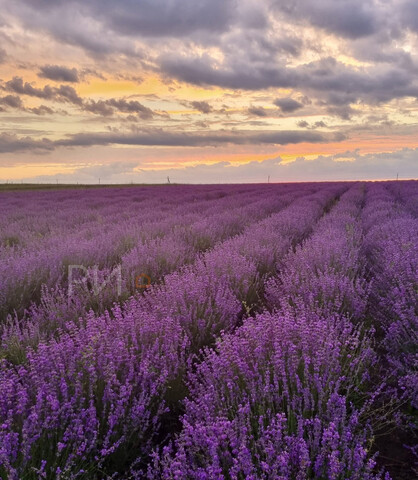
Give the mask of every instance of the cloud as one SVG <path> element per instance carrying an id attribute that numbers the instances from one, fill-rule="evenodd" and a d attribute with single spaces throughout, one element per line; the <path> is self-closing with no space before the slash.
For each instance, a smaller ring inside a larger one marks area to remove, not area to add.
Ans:
<path id="1" fill-rule="evenodd" d="M 284 97 L 286 98 L 277 98 L 273 103 L 280 108 L 283 113 L 291 113 L 299 109 L 303 108 L 303 104 L 289 97 Z"/>
<path id="2" fill-rule="evenodd" d="M 168 175 L 173 183 L 239 183 L 248 182 L 252 183 L 261 182 L 266 183 L 269 176 L 271 182 L 361 180 L 395 179 L 398 172 L 400 178 L 416 178 L 416 160 L 418 149 L 403 149 L 398 151 L 390 153 L 371 154 L 361 155 L 357 152 L 344 152 L 337 156 L 320 156 L 314 160 L 307 160 L 302 157 L 291 163 L 285 162 L 279 157 L 259 162 L 255 161 L 239 165 L 235 165 L 225 161 L 212 164 L 203 164 L 181 168 L 174 168 L 151 170 L 141 168 L 140 162 L 114 162 L 104 165 L 82 167 L 77 169 L 74 173 L 49 176 L 38 176 L 26 181 L 55 182 L 55 178 L 65 183 L 78 182 L 97 183 L 99 178 L 111 183 L 158 183 L 165 182 Z M 346 157 L 351 161 L 340 161 Z"/>
<path id="3" fill-rule="evenodd" d="M 152 118 L 153 112 L 150 108 L 146 107 L 139 102 L 135 100 L 128 101 L 124 99 L 111 99 L 106 101 L 109 106 L 113 107 L 120 112 L 126 113 L 137 114 L 143 119 L 147 119 Z"/>
<path id="4" fill-rule="evenodd" d="M 133 172 L 136 167 L 138 166 L 139 162 L 125 161 L 119 161 L 106 164 L 91 165 L 77 169 L 77 174 L 88 177 L 92 177 L 93 181 L 97 181 L 97 179 L 110 179 L 116 175 L 121 174 Z"/>
<path id="5" fill-rule="evenodd" d="M 327 106 L 327 112 L 331 115 L 339 117 L 344 120 L 349 120 L 353 117 L 352 116 L 358 113 L 357 111 L 353 109 L 350 105 L 331 105 Z"/>
<path id="6" fill-rule="evenodd" d="M 36 107 L 29 109 L 34 114 L 42 116 L 43 115 L 51 115 L 55 113 L 53 109 L 49 108 L 50 107 L 43 105 L 38 106 L 40 107 Z"/>
<path id="7" fill-rule="evenodd" d="M 36 140 L 29 137 L 21 137 L 4 133 L 0 135 L 0 154 L 22 151 L 31 151 L 36 153 L 52 151 L 60 147 L 85 147 L 115 145 L 146 146 L 162 146 L 179 147 L 183 146 L 194 147 L 230 145 L 285 145 L 305 142 L 314 143 L 322 143 L 331 140 L 337 141 L 345 138 L 340 134 L 336 133 L 329 136 L 315 132 L 297 131 L 249 131 L 229 132 L 225 131 L 196 133 L 192 132 L 171 132 L 158 129 L 150 129 L 145 131 L 139 131 L 135 133 L 123 134 L 109 132 L 103 133 L 83 133 L 75 134 L 59 140 L 52 140 L 46 139 Z"/>
<path id="8" fill-rule="evenodd" d="M 417 66 L 416 56 L 399 46 L 403 44 L 406 28 L 415 33 L 418 28 L 417 3 L 413 0 L 390 0 L 383 2 L 376 0 L 293 0 L 287 3 L 280 0 L 204 0 L 144 0 L 138 3 L 131 0 L 90 0 L 86 2 L 79 0 L 22 0 L 18 2 L 4 2 L 4 10 L 30 29 L 47 32 L 65 45 L 77 45 L 99 57 L 112 53 L 129 56 L 130 61 L 140 61 L 142 67 L 191 84 L 235 89 L 258 90 L 271 87 L 296 89 L 326 103 L 323 109 L 347 119 L 354 113 L 341 106 L 359 102 L 374 104 L 400 98 L 418 95 Z M 375 61 L 387 62 L 381 67 L 371 66 L 359 67 L 340 63 L 329 57 L 329 41 L 323 39 L 318 28 L 336 36 L 335 47 L 351 57 L 369 53 Z M 69 78 L 69 72 L 61 71 L 59 65 L 49 65 L 48 78 Z M 290 62 L 295 57 L 300 57 L 302 52 L 313 53 L 319 60 L 307 64 Z M 98 105 L 96 110 L 106 110 L 103 105 Z"/>
<path id="9" fill-rule="evenodd" d="M 418 65 L 409 52 L 394 50 L 389 61 L 378 65 L 372 64 L 359 67 L 344 63 L 331 56 L 322 55 L 320 59 L 307 63 L 299 63 L 292 67 L 286 54 L 280 54 L 274 47 L 275 43 L 256 40 L 253 46 L 243 33 L 234 37 L 225 45 L 220 46 L 221 55 L 211 53 L 209 49 L 198 53 L 192 50 L 160 54 L 156 61 L 160 70 L 169 78 L 173 78 L 192 84 L 202 86 L 215 86 L 228 89 L 259 90 L 275 87 L 296 90 L 309 97 L 318 105 L 318 101 L 331 107 L 339 107 L 360 102 L 372 105 L 388 102 L 393 99 L 418 96 Z M 339 108 L 332 113 L 348 117 L 348 109 Z M 326 46 L 317 45 L 317 48 L 326 51 Z M 400 64 L 399 58 L 405 58 Z M 368 45 L 362 49 L 368 50 Z M 309 52 L 309 47 L 304 47 Z"/>
<path id="10" fill-rule="evenodd" d="M 64 82 L 77 83 L 80 81 L 78 71 L 76 68 L 68 68 L 64 66 L 54 65 L 47 65 L 40 67 L 40 71 L 38 74 L 39 77 L 59 82 Z"/>
<path id="11" fill-rule="evenodd" d="M 71 132 L 81 132 L 61 139 L 63 124 L 40 122 L 37 127 L 48 132 L 36 132 L 32 144 L 27 137 L 2 138 L 3 145 L 23 151 L 46 152 L 59 148 L 104 145 L 215 147 L 230 145 L 282 145 L 290 143 L 334 142 L 343 139 L 343 133 L 330 132 L 332 125 L 340 124 L 339 129 L 351 135 L 352 142 L 360 137 L 359 130 L 369 128 L 367 142 L 376 143 L 382 127 L 386 137 L 398 142 L 399 134 L 411 135 L 418 96 L 418 58 L 416 54 L 417 12 L 418 6 L 416 0 L 294 0 L 287 2 L 280 0 L 119 0 L 22 0 L 11 2 L 0 0 L 0 7 L 6 28 L 0 29 L 0 45 L 8 51 L 0 50 L 3 76 L 14 67 L 16 72 L 27 71 L 27 77 L 16 76 L 7 82 L 0 81 L 0 107 L 6 127 L 37 120 L 30 114 L 63 116 L 62 104 L 71 104 L 65 122 Z M 110 88 L 100 97 L 83 98 L 79 93 L 87 90 L 84 83 L 88 75 L 95 75 L 113 82 L 140 82 L 159 77 L 165 83 L 160 98 L 140 97 L 141 92 L 148 89 L 148 83 L 135 91 L 136 95 L 114 98 Z M 296 119 L 283 119 L 284 126 L 296 122 L 301 131 L 293 132 L 274 130 L 272 118 L 295 115 Z M 387 116 L 387 122 L 379 126 L 366 119 L 370 114 Z M 142 131 L 117 133 L 122 126 L 132 123 L 141 125 Z M 180 105 L 201 113 L 201 117 L 177 114 Z M 213 90 L 206 95 L 197 96 L 190 84 Z M 162 117 L 161 107 L 173 111 L 169 122 Z M 162 129 L 145 129 L 143 124 L 149 123 L 161 125 Z M 32 82 L 35 73 L 49 81 Z M 39 136 L 47 136 L 55 140 L 39 141 Z M 24 130 L 13 130 L 22 135 L 32 134 Z M 104 133 L 84 133 L 94 124 L 92 130 Z M 228 111 L 219 109 L 221 104 L 228 104 Z M 24 51 L 28 41 L 32 43 L 30 51 Z M 71 155 L 70 149 L 59 153 Z"/>
<path id="12" fill-rule="evenodd" d="M 150 130 L 131 134 L 99 133 L 75 134 L 66 139 L 58 140 L 54 142 L 55 146 L 75 147 L 99 145 L 127 145 L 150 146 L 213 146 L 229 144 L 238 145 L 264 144 L 279 145 L 295 144 L 304 142 L 315 143 L 320 143 L 329 141 L 330 137 L 315 132 L 295 131 L 262 131 L 258 132 L 241 130 L 236 132 L 228 132 L 224 131 L 207 133 L 181 132 L 172 132 L 160 130 Z M 337 140 L 344 138 L 339 135 L 335 135 L 332 139 Z"/>
<path id="13" fill-rule="evenodd" d="M 33 113 L 36 115 L 52 115 L 55 111 L 45 105 L 41 105 L 38 107 L 30 108 L 26 108 L 23 103 L 21 98 L 17 95 L 7 95 L 0 98 L 0 106 L 3 106 L 8 109 L 9 108 L 17 110 L 20 110 Z M 2 111 L 5 109 L 0 107 Z"/>
<path id="14" fill-rule="evenodd" d="M 0 64 L 4 63 L 6 60 L 7 55 L 5 50 L 2 48 L 0 48 Z"/>
<path id="15" fill-rule="evenodd" d="M 114 111 L 114 109 L 106 102 L 108 101 L 100 100 L 97 101 L 92 100 L 85 102 L 84 103 L 83 110 L 99 115 L 104 116 L 109 116 L 113 115 Z"/>
<path id="16" fill-rule="evenodd" d="M 380 16 L 380 10 L 374 0 L 346 0 L 342 1 L 328 0 L 317 0 L 313 2 L 310 0 L 295 0 L 290 3 L 277 0 L 273 2 L 274 7 L 286 15 L 288 19 L 301 20 L 343 37 L 351 39 L 355 39 L 369 36 L 375 33 L 383 19 Z"/>
<path id="17" fill-rule="evenodd" d="M 414 32 L 418 32 L 418 6 L 416 0 L 406 0 L 398 10 L 400 14 L 401 18 L 402 24 Z"/>
<path id="18" fill-rule="evenodd" d="M 137 114 L 140 118 L 145 120 L 153 117 L 154 113 L 151 109 L 145 106 L 136 100 L 116 99 L 115 98 L 104 100 L 83 100 L 72 86 L 66 85 L 61 85 L 58 87 L 52 87 L 48 84 L 42 88 L 37 88 L 28 82 L 24 82 L 21 77 L 16 77 L 4 83 L 3 89 L 17 94 L 30 96 L 52 101 L 67 102 L 77 106 L 86 111 L 103 116 L 111 116 L 115 111 L 123 113 Z M 42 113 L 48 113 L 45 106 Z"/>
<path id="19" fill-rule="evenodd" d="M 19 96 L 15 95 L 7 95 L 7 96 L 0 98 L 0 105 L 4 105 L 4 106 L 16 109 L 24 109 L 22 101 Z"/>
<path id="20" fill-rule="evenodd" d="M 206 114 L 210 113 L 213 110 L 211 106 L 208 102 L 204 101 L 192 101 L 191 103 L 190 101 L 190 106 L 202 113 Z"/>
<path id="21" fill-rule="evenodd" d="M 286 169 L 284 177 L 290 181 L 300 179 L 307 180 L 362 180 L 395 179 L 398 172 L 401 178 L 416 178 L 416 158 L 418 153 L 418 149 L 403 149 L 395 152 L 371 154 L 360 155 L 358 151 L 349 151 L 333 156 L 320 156 L 314 160 L 307 160 L 303 158 L 299 158 L 294 162 L 284 165 Z"/>
<path id="22" fill-rule="evenodd" d="M 54 113 L 54 110 L 44 105 L 40 105 L 39 107 L 30 108 L 26 108 L 23 103 L 21 99 L 18 95 L 8 95 L 0 98 L 0 105 L 5 106 L 3 107 L 19 110 L 25 111 L 33 113 L 37 115 L 50 115 Z"/>
<path id="23" fill-rule="evenodd" d="M 82 104 L 82 100 L 79 96 L 74 88 L 70 86 L 64 85 L 59 86 L 61 87 L 55 88 L 53 90 L 55 95 L 58 100 L 67 101 L 76 105 L 80 105 Z"/>
<path id="24" fill-rule="evenodd" d="M 262 107 L 252 106 L 250 106 L 247 111 L 251 115 L 259 117 L 264 117 L 268 116 L 268 114 L 267 110 Z"/>
<path id="25" fill-rule="evenodd" d="M 205 53 L 197 56 L 181 54 L 160 57 L 159 61 L 162 69 L 167 75 L 192 84 L 217 86 L 225 88 L 252 90 L 259 90 L 272 87 L 297 89 L 304 92 L 330 106 L 340 106 L 358 102 L 373 104 L 390 101 L 395 98 L 418 97 L 418 77 L 414 71 L 405 70 L 387 65 L 356 68 L 338 61 L 332 57 L 326 57 L 316 61 L 294 67 L 282 68 L 272 62 L 272 58 L 264 62 L 259 60 L 253 65 L 251 60 L 243 58 L 240 62 L 233 58 L 225 58 L 221 61 Z M 292 112 L 304 105 L 291 99 L 277 99 L 277 105 L 285 112 Z"/>
<path id="26" fill-rule="evenodd" d="M 80 47 L 97 59 L 113 53 L 120 53 L 138 58 L 141 49 L 134 43 L 137 39 L 149 39 L 151 43 L 155 39 L 165 39 L 170 38 L 189 39 L 191 35 L 198 37 L 202 35 L 215 35 L 228 31 L 237 19 L 236 10 L 237 0 L 170 0 L 142 0 L 138 2 L 131 0 L 120 0 L 116 2 L 109 0 L 90 0 L 86 2 L 82 0 L 22 0 L 18 2 L 5 2 L 4 8 L 11 14 L 17 17 L 26 30 L 46 32 L 61 43 Z M 146 48 L 143 55 L 147 55 Z"/>
<path id="27" fill-rule="evenodd" d="M 221 32 L 226 30 L 234 20 L 234 13 L 233 8 L 236 1 L 224 0 L 182 0 L 181 4 L 175 1 L 168 3 L 164 0 L 145 0 L 139 4 L 128 0 L 123 0 L 116 6 L 112 0 L 104 0 L 107 7 L 106 24 L 114 30 L 133 35 L 151 36 L 168 36 L 183 37 L 197 31 Z M 91 1 L 95 12 L 102 8 L 102 0 Z"/>
<path id="28" fill-rule="evenodd" d="M 29 151 L 33 153 L 43 153 L 54 150 L 54 146 L 53 142 L 47 139 L 35 140 L 28 136 L 24 137 L 18 137 L 15 135 L 4 133 L 0 133 L 0 154 L 9 153 L 13 153 Z"/>
<path id="29" fill-rule="evenodd" d="M 354 69 L 331 57 L 327 57 L 303 66 L 301 70 L 304 85 L 315 91 L 317 95 L 322 95 L 330 104 L 338 106 L 345 105 L 361 100 L 368 103 L 386 102 L 398 98 L 410 96 L 418 97 L 418 86 L 417 77 L 410 72 L 384 65 Z"/>
<path id="30" fill-rule="evenodd" d="M 286 88 L 297 86 L 297 78 L 293 69 L 283 69 L 269 63 L 264 65 L 260 63 L 255 67 L 249 62 L 244 57 L 240 63 L 233 60 L 230 64 L 225 61 L 221 62 L 208 54 L 205 53 L 201 55 L 187 55 L 183 54 L 173 55 L 161 55 L 158 59 L 158 63 L 163 73 L 170 77 L 176 78 L 185 82 L 197 85 L 210 85 L 233 89 L 257 90 L 274 86 Z"/>
<path id="31" fill-rule="evenodd" d="M 303 120 L 302 120 L 297 122 L 297 125 L 301 128 L 315 129 L 318 128 L 327 128 L 327 124 L 323 121 L 317 121 L 312 124 L 309 124 L 307 121 Z"/>
<path id="32" fill-rule="evenodd" d="M 96 1 L 96 13 L 91 7 L 94 2 L 84 2 L 80 1 L 22 0 L 18 2 L 6 2 L 0 0 L 2 9 L 12 18 L 16 19 L 18 23 L 24 30 L 48 35 L 62 45 L 70 45 L 81 48 L 95 58 L 101 58 L 113 52 L 133 55 L 137 53 L 131 42 L 126 40 L 122 33 L 116 33 L 110 29 L 106 22 L 107 14 L 107 8 L 104 2 Z"/>
<path id="33" fill-rule="evenodd" d="M 130 0 L 120 0 L 116 3 L 111 0 L 90 0 L 86 2 L 79 0 L 23 0 L 29 11 L 35 8 L 44 15 L 54 15 L 55 12 L 67 7 L 78 10 L 83 6 L 83 13 L 88 16 L 99 20 L 109 29 L 124 35 L 153 37 L 160 36 L 169 36 L 184 37 L 194 32 L 201 31 L 217 32 L 226 30 L 235 19 L 234 12 L 235 1 L 227 0 L 185 0 L 168 2 L 164 0 L 143 0 L 137 3 Z M 31 21 L 29 15 L 26 20 Z M 28 13 L 22 11 L 22 15 Z"/>
<path id="34" fill-rule="evenodd" d="M 49 99 L 53 97 L 53 92 L 52 87 L 46 86 L 42 89 L 34 88 L 30 83 L 26 82 L 24 83 L 23 78 L 15 76 L 13 79 L 6 82 L 3 88 L 8 91 L 16 93 L 40 98 L 44 98 Z"/>
<path id="35" fill-rule="evenodd" d="M 63 102 L 69 102 L 78 105 L 82 105 L 82 100 L 73 87 L 66 85 L 61 85 L 58 87 L 52 87 L 47 85 L 42 88 L 33 87 L 30 83 L 24 82 L 22 78 L 16 76 L 11 80 L 5 82 L 3 88 L 8 91 L 15 93 L 39 98 L 49 100 L 53 100 Z"/>
<path id="36" fill-rule="evenodd" d="M 151 119 L 154 115 L 153 111 L 136 100 L 116 99 L 109 99 L 107 100 L 101 100 L 97 101 L 91 100 L 84 102 L 83 109 L 92 113 L 104 116 L 108 116 L 113 115 L 115 111 L 123 113 L 136 114 L 143 120 Z"/>

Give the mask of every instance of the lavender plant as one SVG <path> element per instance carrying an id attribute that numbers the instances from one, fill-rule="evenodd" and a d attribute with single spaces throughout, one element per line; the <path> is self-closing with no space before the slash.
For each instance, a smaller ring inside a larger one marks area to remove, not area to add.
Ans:
<path id="1" fill-rule="evenodd" d="M 414 203 L 417 182 L 395 182 L 386 184 L 336 184 L 132 187 L 76 191 L 2 193 L 0 217 L 0 338 L 0 477 L 7 479 L 87 479 L 118 478 L 189 479 L 389 479 L 376 465 L 375 434 L 394 415 L 400 402 L 408 403 L 411 414 L 417 406 L 416 346 L 417 312 L 417 227 Z M 101 286 L 121 264 L 124 294 L 116 294 L 111 281 L 96 293 L 89 278 L 95 273 Z M 81 271 L 69 297 L 68 265 L 82 264 L 90 274 Z M 150 276 L 152 285 L 137 289 L 135 275 Z"/>

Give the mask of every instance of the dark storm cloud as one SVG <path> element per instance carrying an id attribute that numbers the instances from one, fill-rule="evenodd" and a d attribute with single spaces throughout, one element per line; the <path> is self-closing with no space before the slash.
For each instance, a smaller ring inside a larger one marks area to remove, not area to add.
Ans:
<path id="1" fill-rule="evenodd" d="M 280 108 L 280 110 L 284 113 L 291 113 L 302 108 L 303 108 L 303 104 L 289 97 L 284 97 L 286 98 L 277 98 L 273 103 Z"/>
<path id="2" fill-rule="evenodd" d="M 268 116 L 268 113 L 263 107 L 251 106 L 247 110 L 250 115 L 261 117 L 265 117 Z"/>
<path id="3" fill-rule="evenodd" d="M 41 67 L 40 66 L 40 71 L 38 74 L 39 77 L 44 78 L 55 81 L 60 82 L 78 83 L 80 81 L 78 72 L 76 68 L 68 68 L 64 66 L 54 65 L 46 65 Z"/>
<path id="4" fill-rule="evenodd" d="M 211 106 L 208 102 L 204 101 L 193 101 L 189 103 L 191 107 L 197 110 L 202 113 L 207 114 L 211 112 L 213 110 Z"/>
<path id="5" fill-rule="evenodd" d="M 35 153 L 40 153 L 54 150 L 54 146 L 52 141 L 45 139 L 35 140 L 30 137 L 18 137 L 15 135 L 4 133 L 0 133 L 0 154 L 9 153 L 23 152 L 27 151 Z"/>

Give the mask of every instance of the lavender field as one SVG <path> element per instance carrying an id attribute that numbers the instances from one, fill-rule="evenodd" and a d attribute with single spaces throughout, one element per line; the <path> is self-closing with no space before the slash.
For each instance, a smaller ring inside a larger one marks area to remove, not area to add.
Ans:
<path id="1" fill-rule="evenodd" d="M 417 474 L 418 352 L 418 181 L 404 182 L 137 186 L 0 192 L 0 478 L 5 479 L 159 479 L 234 480 L 279 479 L 363 480 L 413 479 Z"/>

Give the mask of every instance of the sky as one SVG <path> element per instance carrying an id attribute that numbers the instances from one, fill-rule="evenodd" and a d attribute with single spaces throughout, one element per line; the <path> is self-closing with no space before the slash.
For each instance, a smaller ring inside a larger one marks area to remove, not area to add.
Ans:
<path id="1" fill-rule="evenodd" d="M 0 0 L 0 182 L 159 183 L 204 183 L 301 181 L 418 178 L 418 0 L 9 0 Z"/>

